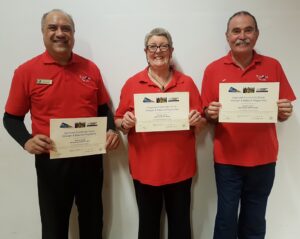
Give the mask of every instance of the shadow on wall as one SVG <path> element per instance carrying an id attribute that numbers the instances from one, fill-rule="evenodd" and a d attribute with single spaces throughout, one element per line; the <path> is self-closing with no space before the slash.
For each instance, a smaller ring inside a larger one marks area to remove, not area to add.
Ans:
<path id="1" fill-rule="evenodd" d="M 118 185 L 124 185 L 128 191 L 132 191 L 132 195 L 134 194 L 131 179 L 129 173 L 127 158 L 127 150 L 123 139 L 121 142 L 117 150 L 108 153 L 104 156 L 104 160 L 103 164 L 104 168 L 104 180 L 102 193 L 104 214 L 103 221 L 104 221 L 103 234 L 103 238 L 110 238 L 109 236 L 112 230 L 113 230 L 112 225 L 114 211 L 121 212 L 122 210 L 122 205 L 121 201 L 124 196 L 121 191 L 115 190 L 113 184 Z M 79 239 L 78 216 L 76 205 L 74 202 L 70 217 L 69 234 L 69 239 Z M 122 181 L 119 176 L 125 173 L 126 182 Z M 120 230 L 120 228 L 117 229 Z M 123 233 L 126 234 L 126 232 Z"/>
<path id="2" fill-rule="evenodd" d="M 133 214 L 137 214 L 134 198 L 134 191 L 130 174 L 129 173 L 127 157 L 127 141 L 123 140 L 117 151 L 106 154 L 104 161 L 104 177 L 103 194 L 104 216 L 104 225 L 103 232 L 104 238 L 111 238 L 112 231 L 117 229 L 114 226 L 118 225 L 118 230 L 121 235 L 126 235 L 127 225 L 133 226 L 127 221 L 122 221 L 123 216 L 121 214 L 125 211 L 124 206 L 125 197 L 124 192 L 125 190 L 132 196 Z M 213 166 L 213 153 L 212 149 L 213 127 L 209 125 L 197 136 L 197 143 L 198 171 L 193 180 L 192 191 L 191 216 L 192 218 L 192 235 L 204 235 L 211 234 L 213 230 L 212 226 L 213 224 L 212 212 L 216 206 L 216 195 Z M 76 206 L 74 204 L 70 218 L 70 239 L 79 239 L 79 234 L 78 227 Z M 162 239 L 167 237 L 167 219 L 164 209 L 161 219 L 161 230 Z M 124 190 L 120 190 L 120 185 L 124 185 Z M 136 229 L 138 226 L 138 222 L 136 222 Z M 118 190 L 115 185 L 119 185 Z M 117 214 L 119 218 L 114 218 Z"/>
<path id="3" fill-rule="evenodd" d="M 191 212 L 192 218 L 192 235 L 196 235 L 202 238 L 212 238 L 213 227 L 214 223 L 213 224 L 216 208 L 216 189 L 214 173 L 213 146 L 213 136 L 214 126 L 208 124 L 203 130 L 197 137 L 197 160 L 198 164 L 197 173 L 193 179 L 192 192 Z"/>

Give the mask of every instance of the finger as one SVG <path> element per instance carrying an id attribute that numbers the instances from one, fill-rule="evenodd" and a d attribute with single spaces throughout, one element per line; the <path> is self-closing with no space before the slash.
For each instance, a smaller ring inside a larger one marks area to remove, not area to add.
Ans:
<path id="1" fill-rule="evenodd" d="M 123 125 L 126 129 L 129 129 L 135 126 L 135 121 L 129 120 L 124 120 Z"/>
<path id="2" fill-rule="evenodd" d="M 214 107 L 220 108 L 221 107 L 221 103 L 217 102 L 211 102 L 209 105 L 209 106 Z"/>
<path id="3" fill-rule="evenodd" d="M 50 149 L 51 147 L 52 149 L 52 145 L 47 142 L 40 140 L 36 141 L 34 141 L 36 149 L 42 151 L 40 150 L 45 151 L 46 151 Z"/>
<path id="4" fill-rule="evenodd" d="M 113 136 L 115 137 L 111 137 L 109 142 L 107 143 L 106 147 L 108 150 L 113 149 L 114 149 L 118 146 L 119 142 L 119 137 L 117 136 Z"/>
<path id="5" fill-rule="evenodd" d="M 198 112 L 197 114 L 195 114 L 192 118 L 192 119 L 194 122 L 198 122 L 200 120 L 201 116 Z"/>
<path id="6" fill-rule="evenodd" d="M 30 153 L 35 154 L 39 154 L 46 153 L 49 151 L 44 149 L 44 148 L 37 145 L 32 145 L 29 150 Z"/>
<path id="7" fill-rule="evenodd" d="M 38 146 L 43 148 L 43 151 L 47 151 L 51 149 L 52 149 L 53 143 L 53 142 L 48 136 L 42 135 L 36 135 L 32 140 L 33 143 Z"/>
<path id="8" fill-rule="evenodd" d="M 198 118 L 202 115 L 196 110 L 192 110 L 189 115 L 191 119 L 192 118 Z"/>
<path id="9" fill-rule="evenodd" d="M 114 149 L 118 147 L 119 143 L 120 142 L 119 137 L 114 137 L 114 138 L 111 143 L 111 149 Z"/>

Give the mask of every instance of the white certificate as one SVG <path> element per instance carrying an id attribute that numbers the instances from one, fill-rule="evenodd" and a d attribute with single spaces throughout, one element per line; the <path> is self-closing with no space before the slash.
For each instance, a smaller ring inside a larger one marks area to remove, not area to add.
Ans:
<path id="1" fill-rule="evenodd" d="M 171 93 L 164 93 L 142 94 L 134 94 L 134 103 L 136 122 L 136 132 L 145 132 L 166 131 L 189 130 L 189 122 L 188 118 L 189 112 L 189 92 L 173 92 Z"/>
<path id="2" fill-rule="evenodd" d="M 219 122 L 226 122 L 249 123 L 273 123 L 277 122 L 278 108 L 277 103 L 279 96 L 279 82 L 273 82 L 271 83 L 220 83 L 219 88 L 219 101 L 222 105 L 219 116 Z"/>
<path id="3" fill-rule="evenodd" d="M 86 118 L 75 118 L 53 119 L 50 120 L 50 137 L 54 143 L 54 147 L 52 151 L 50 151 L 50 159 L 74 157 L 91 155 L 107 153 L 105 147 L 106 141 L 106 133 L 107 117 L 90 117 Z"/>

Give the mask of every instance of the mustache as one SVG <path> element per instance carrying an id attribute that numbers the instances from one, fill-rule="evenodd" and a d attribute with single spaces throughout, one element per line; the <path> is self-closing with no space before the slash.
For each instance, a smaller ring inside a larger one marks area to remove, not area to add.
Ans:
<path id="1" fill-rule="evenodd" d="M 237 46 L 243 44 L 245 45 L 250 43 L 250 39 L 245 39 L 241 40 L 243 39 L 238 39 L 237 41 L 236 39 L 235 45 Z"/>

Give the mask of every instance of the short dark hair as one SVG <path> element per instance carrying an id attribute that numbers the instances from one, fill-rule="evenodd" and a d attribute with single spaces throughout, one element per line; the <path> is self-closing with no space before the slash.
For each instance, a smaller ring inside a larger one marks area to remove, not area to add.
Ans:
<path id="1" fill-rule="evenodd" d="M 252 14 L 247 11 L 241 11 L 234 13 L 229 19 L 227 23 L 227 28 L 226 33 L 228 33 L 229 27 L 230 22 L 234 17 L 242 15 L 250 16 L 253 20 L 255 25 L 255 30 L 258 31 L 258 27 L 256 19 Z"/>

